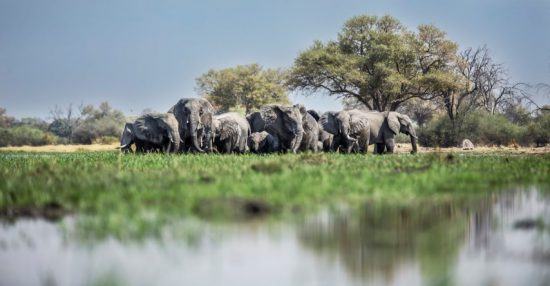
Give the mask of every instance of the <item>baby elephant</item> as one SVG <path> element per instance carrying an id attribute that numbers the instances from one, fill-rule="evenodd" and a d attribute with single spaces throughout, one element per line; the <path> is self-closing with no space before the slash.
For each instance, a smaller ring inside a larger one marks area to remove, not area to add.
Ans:
<path id="1" fill-rule="evenodd" d="M 271 153 L 280 151 L 280 145 L 277 137 L 272 135 L 265 131 L 260 132 L 255 132 L 251 134 L 248 138 L 248 145 L 251 153 Z"/>
<path id="2" fill-rule="evenodd" d="M 172 152 L 174 153 L 178 151 L 180 144 L 180 138 L 178 130 L 178 124 L 173 114 L 169 113 L 164 114 L 146 114 L 139 117 L 132 123 L 126 123 L 125 127 L 121 136 L 120 143 L 120 148 L 122 152 L 131 152 L 131 145 L 134 144 L 138 153 L 162 151 L 167 153 Z"/>
<path id="3" fill-rule="evenodd" d="M 237 113 L 231 112 L 214 116 L 213 122 L 214 134 L 214 140 L 213 144 L 219 153 L 230 153 L 234 152 L 239 153 L 244 153 L 247 149 L 247 138 L 250 133 L 250 126 L 246 118 Z"/>

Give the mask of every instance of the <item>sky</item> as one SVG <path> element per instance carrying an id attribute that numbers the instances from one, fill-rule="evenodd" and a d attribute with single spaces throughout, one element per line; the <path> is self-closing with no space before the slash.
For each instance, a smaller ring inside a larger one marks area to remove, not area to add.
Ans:
<path id="1" fill-rule="evenodd" d="M 195 79 L 206 71 L 242 64 L 258 63 L 265 67 L 290 67 L 299 52 L 305 50 L 316 40 L 325 41 L 335 39 L 344 22 L 352 16 L 363 14 L 382 15 L 391 14 L 412 30 L 420 24 L 433 24 L 446 31 L 449 37 L 463 48 L 487 45 L 496 60 L 506 66 L 513 80 L 532 83 L 550 82 L 550 0 L 476 0 L 446 1 L 374 0 L 368 1 L 346 0 L 263 1 L 253 0 L 218 1 L 212 0 L 193 1 L 99 0 L 0 0 L 0 105 L 8 110 L 8 114 L 18 117 L 47 117 L 50 110 L 56 106 L 95 104 L 105 101 L 128 114 L 138 114 L 146 108 L 164 112 L 180 98 L 198 96 L 195 90 Z M 322 111 L 339 109 L 341 105 L 337 99 L 320 94 L 306 95 L 298 93 L 291 95 L 291 100 Z"/>

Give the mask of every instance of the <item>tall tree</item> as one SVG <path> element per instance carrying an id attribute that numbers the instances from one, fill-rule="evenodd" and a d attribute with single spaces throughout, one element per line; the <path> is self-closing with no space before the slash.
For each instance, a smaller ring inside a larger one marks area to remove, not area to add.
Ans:
<path id="1" fill-rule="evenodd" d="M 263 105 L 271 103 L 289 103 L 285 81 L 285 72 L 278 69 L 263 69 L 259 64 L 252 64 L 248 65 L 241 65 L 234 67 L 218 70 L 210 70 L 196 79 L 197 90 L 215 106 L 218 110 L 225 111 L 236 109 L 243 109 L 247 112 L 259 108 Z"/>
<path id="2" fill-rule="evenodd" d="M 416 33 L 409 31 L 396 19 L 387 15 L 382 17 L 362 15 L 348 19 L 339 35 L 337 40 L 324 43 L 317 41 L 312 46 L 297 57 L 289 77 L 289 87 L 294 90 L 303 90 L 312 92 L 321 91 L 343 98 L 351 98 L 363 104 L 369 109 L 382 111 L 395 110 L 403 103 L 413 98 L 431 99 L 438 90 L 450 88 L 456 82 L 451 66 L 457 50 L 457 44 L 447 39 L 444 32 L 431 25 L 420 25 Z"/>

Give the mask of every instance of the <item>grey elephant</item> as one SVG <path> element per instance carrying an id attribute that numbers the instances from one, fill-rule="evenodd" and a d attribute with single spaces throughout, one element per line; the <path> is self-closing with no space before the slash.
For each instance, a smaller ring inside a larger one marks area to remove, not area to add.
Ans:
<path id="1" fill-rule="evenodd" d="M 319 112 L 315 110 L 311 109 L 306 111 L 318 122 L 321 116 Z"/>
<path id="2" fill-rule="evenodd" d="M 131 145 L 134 144 L 138 153 L 161 151 L 166 153 L 170 152 L 174 153 L 178 151 L 180 146 L 180 137 L 178 127 L 178 123 L 174 115 L 170 113 L 164 114 L 146 114 L 139 117 L 132 123 L 126 123 L 120 139 L 120 149 L 124 152 L 131 152 Z"/>
<path id="3" fill-rule="evenodd" d="M 249 114 L 247 118 L 250 124 L 252 132 L 259 132 L 266 131 L 278 140 L 280 149 L 284 151 L 296 153 L 301 143 L 304 132 L 302 124 L 302 115 L 298 107 L 292 106 L 274 105 L 276 104 L 263 106 L 260 111 Z"/>
<path id="4" fill-rule="evenodd" d="M 245 153 L 247 150 L 247 141 L 250 134 L 250 126 L 246 118 L 237 113 L 231 112 L 214 116 L 213 123 L 214 134 L 213 143 L 218 152 L 227 153 L 237 152 L 238 153 Z"/>
<path id="5" fill-rule="evenodd" d="M 412 148 L 411 153 L 417 153 L 417 136 L 411 119 L 406 115 L 396 112 L 385 112 L 363 111 L 359 111 L 364 113 L 370 124 L 370 142 L 376 144 L 375 150 L 377 154 L 381 154 L 385 151 L 393 154 L 395 146 L 395 136 L 400 132 L 410 136 Z"/>
<path id="6" fill-rule="evenodd" d="M 212 125 L 214 110 L 212 106 L 206 99 L 194 98 L 182 98 L 167 112 L 173 113 L 179 125 L 179 132 L 182 144 L 180 149 L 185 152 L 193 150 L 198 152 L 211 151 L 212 149 L 212 138 L 213 134 Z"/>
<path id="7" fill-rule="evenodd" d="M 316 152 L 318 151 L 319 131 L 319 126 L 315 117 L 311 113 L 307 111 L 303 105 L 295 105 L 295 107 L 299 108 L 300 112 L 302 115 L 302 126 L 304 131 L 301 143 L 299 149 L 301 151 L 311 151 Z"/>
<path id="8" fill-rule="evenodd" d="M 320 118 L 320 122 L 326 132 L 330 133 L 334 136 L 336 144 L 346 152 L 349 153 L 353 151 L 358 152 L 365 153 L 368 151 L 368 147 L 370 140 L 370 123 L 368 118 L 364 112 L 359 110 L 345 110 L 338 112 L 327 112 Z"/>
<path id="9" fill-rule="evenodd" d="M 271 153 L 279 151 L 279 143 L 277 137 L 273 136 L 265 131 L 260 132 L 255 132 L 250 134 L 248 138 L 248 145 L 250 152 L 255 153 Z"/>

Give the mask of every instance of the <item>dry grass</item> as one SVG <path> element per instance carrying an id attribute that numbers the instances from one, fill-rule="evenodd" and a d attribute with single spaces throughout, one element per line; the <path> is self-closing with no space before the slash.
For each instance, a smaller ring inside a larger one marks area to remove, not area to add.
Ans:
<path id="1" fill-rule="evenodd" d="M 480 146 L 475 148 L 472 150 L 465 150 L 459 147 L 445 148 L 421 147 L 418 148 L 418 152 L 421 153 L 444 152 L 448 153 L 452 152 L 457 153 L 472 153 L 489 154 L 494 153 L 533 154 L 543 154 L 550 153 L 550 146 L 542 147 L 534 148 L 536 147 L 514 147 L 498 146 L 492 147 L 484 146 Z M 396 152 L 399 153 L 406 153 L 410 152 L 412 148 L 410 144 L 406 144 L 400 143 L 395 145 L 397 145 Z M 369 147 L 369 150 L 371 151 L 374 149 Z"/>
<path id="2" fill-rule="evenodd" d="M 0 147 L 0 151 L 8 151 L 15 152 L 13 151 L 34 152 L 78 152 L 101 151 L 114 151 L 120 145 L 117 143 L 113 144 L 102 144 L 80 145 L 55 145 L 33 146 L 18 146 Z"/>

